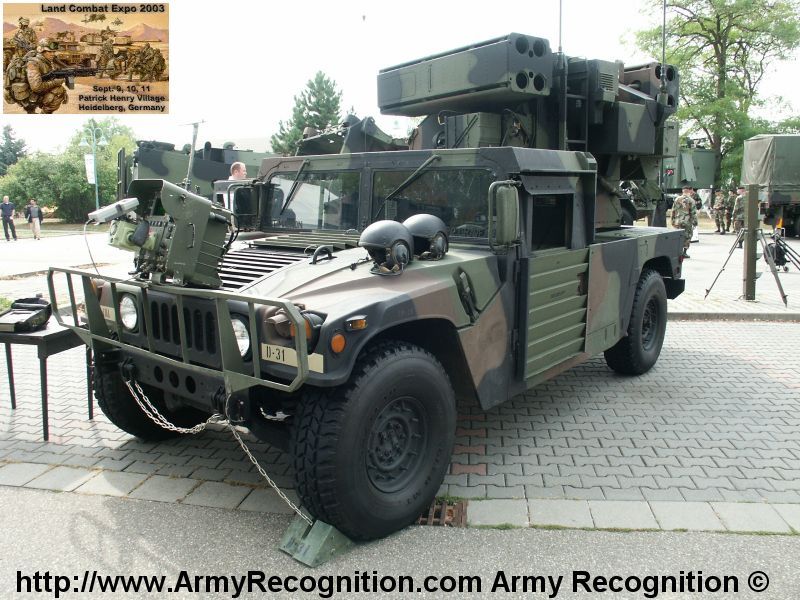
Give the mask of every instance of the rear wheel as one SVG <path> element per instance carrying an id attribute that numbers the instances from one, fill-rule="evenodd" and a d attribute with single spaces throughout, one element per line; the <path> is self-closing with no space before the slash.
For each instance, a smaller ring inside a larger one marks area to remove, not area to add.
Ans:
<path id="1" fill-rule="evenodd" d="M 297 490 L 302 502 L 315 517 L 334 526 L 353 539 L 365 540 L 383 537 L 412 523 L 432 501 L 448 468 L 453 447 L 456 414 L 454 394 L 449 379 L 437 359 L 421 348 L 403 342 L 386 342 L 368 348 L 355 367 L 350 382 L 341 388 L 310 390 L 302 399 L 293 423 L 292 444 Z"/>
<path id="2" fill-rule="evenodd" d="M 111 422 L 122 430 L 143 440 L 158 441 L 177 436 L 177 433 L 164 429 L 148 418 L 133 398 L 122 377 L 121 373 L 110 365 L 96 364 L 94 374 L 94 387 L 98 405 Z M 191 427 L 205 420 L 204 414 L 192 408 L 183 408 L 176 410 L 167 410 L 163 391 L 145 384 L 139 384 L 155 408 L 170 422 L 180 427 Z"/>
<path id="3" fill-rule="evenodd" d="M 611 348 L 605 351 L 604 356 L 609 367 L 622 374 L 637 375 L 647 372 L 657 361 L 664 341 L 667 316 L 667 299 L 664 283 L 659 273 L 651 269 L 646 269 L 641 274 L 635 293 L 627 335 L 621 339 Z"/>

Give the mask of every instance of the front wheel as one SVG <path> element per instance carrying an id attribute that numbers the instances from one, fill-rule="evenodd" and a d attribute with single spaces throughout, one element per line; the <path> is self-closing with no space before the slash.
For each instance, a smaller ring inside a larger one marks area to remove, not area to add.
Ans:
<path id="1" fill-rule="evenodd" d="M 359 360 L 347 385 L 332 390 L 316 389 L 305 393 L 295 416 L 292 434 L 292 449 L 298 494 L 302 502 L 315 517 L 334 526 L 354 540 L 367 540 L 382 537 L 411 524 L 433 500 L 449 465 L 453 446 L 456 415 L 454 392 L 448 377 L 435 357 L 421 348 L 402 342 L 386 342 L 368 347 Z"/>
<path id="2" fill-rule="evenodd" d="M 641 274 L 635 293 L 627 335 L 621 339 L 611 348 L 605 351 L 604 356 L 609 367 L 620 374 L 637 375 L 647 372 L 658 360 L 665 336 L 667 313 L 667 299 L 664 283 L 659 273 L 651 269 L 646 269 Z"/>

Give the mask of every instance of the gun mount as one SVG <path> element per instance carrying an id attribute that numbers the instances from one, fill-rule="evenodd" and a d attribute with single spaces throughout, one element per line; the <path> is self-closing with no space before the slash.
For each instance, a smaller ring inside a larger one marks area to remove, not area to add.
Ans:
<path id="1" fill-rule="evenodd" d="M 130 213 L 113 221 L 109 234 L 109 243 L 114 247 L 138 253 L 135 262 L 137 276 L 157 282 L 215 288 L 220 286 L 219 265 L 225 250 L 227 233 L 231 223 L 231 213 L 225 209 L 204 198 L 163 180 L 136 180 L 130 184 L 129 194 L 138 199 L 138 206 L 135 213 Z"/>

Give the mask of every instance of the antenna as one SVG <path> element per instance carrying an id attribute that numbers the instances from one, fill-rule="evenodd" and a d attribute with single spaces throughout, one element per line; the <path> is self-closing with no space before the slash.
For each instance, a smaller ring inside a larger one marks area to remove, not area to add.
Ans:
<path id="1" fill-rule="evenodd" d="M 186 176 L 182 183 L 185 190 L 190 190 L 191 180 L 191 176 L 194 158 L 199 125 L 206 121 L 202 120 L 201 121 L 184 124 L 185 125 L 192 125 L 193 129 L 192 142 L 190 150 L 190 157 Z"/>
<path id="2" fill-rule="evenodd" d="M 666 13 L 667 7 L 666 0 L 663 0 L 662 5 L 662 57 L 660 73 L 660 93 L 665 94 L 667 90 L 665 77 L 666 57 L 665 59 L 666 49 Z"/>
<path id="3" fill-rule="evenodd" d="M 660 103 L 667 103 L 667 91 L 665 75 L 666 69 L 666 8 L 667 10 L 666 0 L 663 0 L 662 5 L 662 58 L 660 72 L 660 84 L 659 93 L 656 100 Z M 659 175 L 658 179 L 659 185 L 659 191 L 661 195 L 661 202 L 666 202 L 664 190 L 665 185 L 664 158 L 662 155 L 659 160 Z M 677 153 L 680 154 L 680 149 Z"/>
<path id="4" fill-rule="evenodd" d="M 559 150 L 567 150 L 567 126 L 566 122 L 567 116 L 568 67 L 567 61 L 562 48 L 562 28 L 563 6 L 563 0 L 559 0 L 559 16 L 558 39 L 558 61 L 561 81 L 562 97 L 559 103 L 559 126 L 558 128 Z"/>

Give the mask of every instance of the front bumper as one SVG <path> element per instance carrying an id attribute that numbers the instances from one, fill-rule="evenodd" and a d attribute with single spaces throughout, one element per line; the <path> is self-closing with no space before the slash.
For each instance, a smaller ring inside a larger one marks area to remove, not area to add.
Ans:
<path id="1" fill-rule="evenodd" d="M 263 298 L 223 291 L 183 288 L 133 280 L 122 280 L 85 271 L 51 267 L 48 274 L 48 284 L 53 311 L 59 324 L 72 330 L 99 355 L 117 349 L 141 365 L 151 365 L 145 378 L 152 377 L 161 389 L 168 389 L 177 380 L 174 392 L 183 397 L 205 393 L 197 387 L 198 382 L 221 382 L 226 396 L 258 386 L 291 393 L 307 381 L 309 374 L 309 362 L 306 337 L 295 335 L 293 348 L 286 348 L 294 353 L 296 366 L 292 367 L 286 380 L 272 378 L 263 370 L 262 343 L 256 316 L 256 307 L 271 306 L 283 309 L 298 331 L 304 331 L 304 320 L 294 303 L 283 299 Z M 204 309 L 200 328 L 193 327 L 192 319 L 176 318 L 170 322 L 169 339 L 165 339 L 165 328 L 155 321 L 153 312 L 145 308 L 140 316 L 141 335 L 130 334 L 122 327 L 119 311 L 120 286 L 135 291 L 143 307 L 148 307 L 159 298 L 169 297 L 174 300 L 174 315 L 193 314 L 199 305 Z M 251 342 L 251 357 L 245 362 L 239 351 L 231 323 L 231 305 L 245 316 Z M 60 313 L 55 292 L 54 278 L 57 274 L 66 277 L 72 319 L 64 319 Z M 77 326 L 79 315 L 75 292 L 75 279 L 79 279 L 84 296 L 87 327 Z M 96 294 L 94 280 L 100 280 L 109 286 L 112 310 L 102 306 Z M 197 349 L 198 331 L 202 331 L 206 342 L 202 350 Z M 214 345 L 213 360 L 209 360 L 208 343 Z M 156 366 L 160 367 L 162 380 L 158 381 Z M 109 327 L 107 316 L 113 325 Z M 192 393 L 192 381 L 196 384 Z"/>

